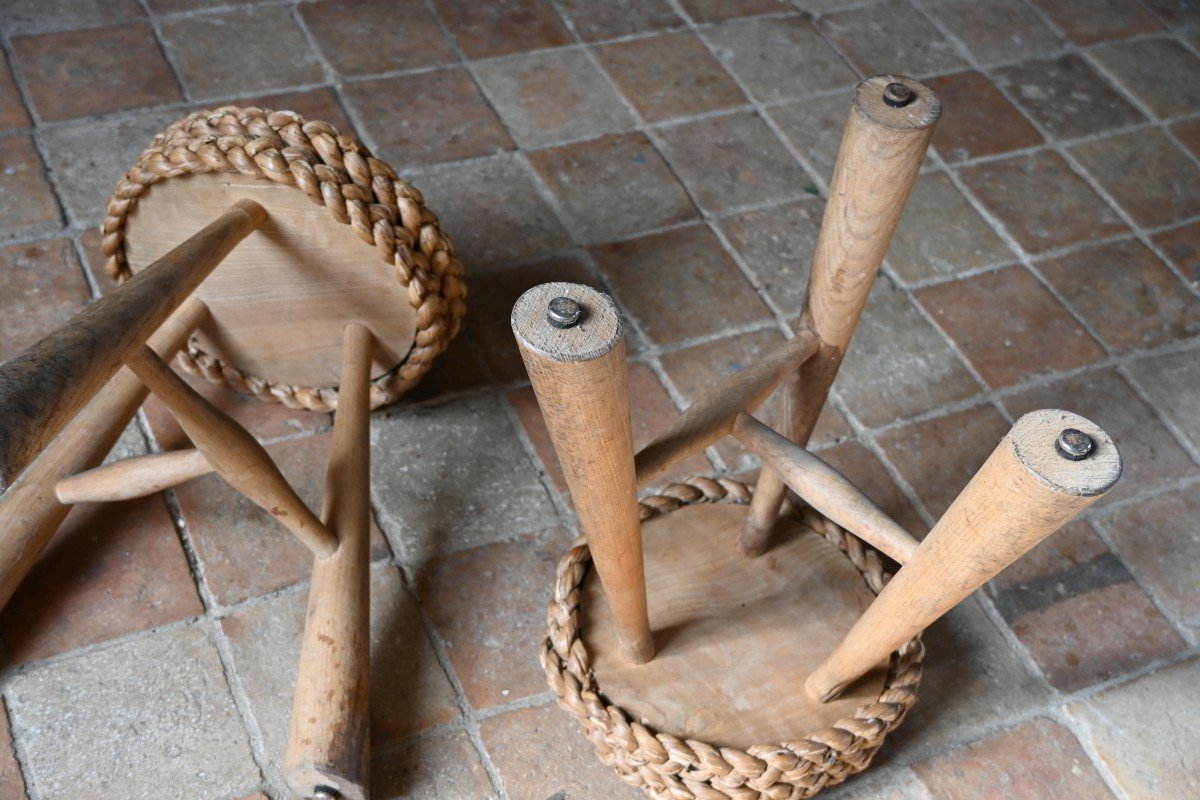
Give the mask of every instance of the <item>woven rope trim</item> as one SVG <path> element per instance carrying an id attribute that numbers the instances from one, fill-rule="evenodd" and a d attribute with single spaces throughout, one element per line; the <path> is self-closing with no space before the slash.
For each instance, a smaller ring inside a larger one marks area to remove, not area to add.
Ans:
<path id="1" fill-rule="evenodd" d="M 578 627 L 583 580 L 590 562 L 589 548 L 581 537 L 559 563 L 552 601 L 548 611 L 548 633 L 539 656 L 549 684 L 558 696 L 560 706 L 577 720 L 603 762 L 616 770 L 622 779 L 658 800 L 795 800 L 809 797 L 866 768 L 887 734 L 896 727 L 916 700 L 924 651 L 919 635 L 894 652 L 880 699 L 858 709 L 853 716 L 796 741 L 750 747 L 747 751 L 677 738 L 631 720 L 625 710 L 608 702 L 597 685 Z M 725 479 L 691 478 L 640 501 L 640 516 L 642 521 L 692 503 L 719 502 L 748 503 L 752 492 L 745 484 Z M 876 595 L 889 578 L 878 553 L 808 507 L 790 512 L 841 550 L 862 575 Z"/>
<path id="2" fill-rule="evenodd" d="M 371 407 L 388 404 L 413 387 L 458 331 L 466 307 L 462 265 L 435 215 L 424 207 L 421 192 L 398 177 L 389 165 L 371 156 L 364 144 L 323 122 L 307 121 L 295 113 L 231 106 L 193 114 L 168 126 L 140 156 L 135 166 L 119 181 L 102 224 L 102 248 L 109 276 L 120 283 L 132 276 L 125 254 L 124 228 L 129 215 L 147 189 L 161 180 L 188 174 L 232 172 L 295 187 L 315 203 L 325 206 L 336 221 L 350 226 L 362 241 L 376 248 L 381 258 L 391 265 L 417 313 L 415 342 L 402 364 L 371 384 Z M 179 357 L 186 370 L 262 400 L 319 412 L 336 408 L 337 390 L 331 387 L 297 387 L 267 381 L 247 374 L 209 354 L 191 342 Z"/>

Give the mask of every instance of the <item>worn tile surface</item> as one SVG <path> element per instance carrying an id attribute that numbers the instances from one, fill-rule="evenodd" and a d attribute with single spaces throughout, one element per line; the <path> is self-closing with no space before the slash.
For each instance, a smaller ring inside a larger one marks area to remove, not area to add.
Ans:
<path id="1" fill-rule="evenodd" d="M 102 273 L 98 224 L 115 183 L 164 125 L 197 108 L 233 104 L 293 110 L 353 133 L 421 191 L 462 257 L 470 291 L 464 328 L 416 389 L 373 419 L 374 737 L 371 796 L 559 800 L 640 796 L 613 776 L 548 693 L 536 658 L 555 561 L 578 528 L 560 466 L 510 331 L 510 307 L 523 290 L 552 279 L 583 282 L 613 295 L 625 317 L 634 444 L 645 444 L 717 381 L 755 363 L 797 325 L 854 81 L 877 72 L 905 73 L 936 87 L 945 106 L 939 128 L 810 447 L 915 535 L 923 537 L 1021 413 L 1051 406 L 1076 410 L 1114 434 L 1126 467 L 1117 489 L 931 629 L 920 701 L 865 773 L 826 793 L 831 800 L 958 800 L 966 798 L 1196 798 L 1188 726 L 1200 641 L 1200 505 L 1200 180 L 1200 12 L 1181 0 L 428 0 L 0 0 L 0 360 L 10 358 L 112 284 Z M 20 798 L 128 797 L 287 798 L 280 769 L 312 555 L 264 514 L 212 475 L 136 503 L 77 510 L 0 617 L 3 659 L 0 728 L 0 796 Z M 309 505 L 321 505 L 331 416 L 267 405 L 190 378 L 202 394 L 264 441 Z M 754 480 L 758 461 L 729 438 L 679 464 L 655 486 L 698 472 Z M 118 457 L 189 442 L 153 399 L 113 452 Z M 757 412 L 779 425 L 778 397 Z"/>

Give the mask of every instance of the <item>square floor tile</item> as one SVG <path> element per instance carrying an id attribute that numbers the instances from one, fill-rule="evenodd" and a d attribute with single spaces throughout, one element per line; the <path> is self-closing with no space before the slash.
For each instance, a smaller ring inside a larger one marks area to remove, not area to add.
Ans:
<path id="1" fill-rule="evenodd" d="M 592 0 L 559 0 L 557 7 L 568 23 L 583 40 L 590 42 L 652 32 L 684 25 L 684 21 L 675 13 L 667 0 L 611 0 L 600 4 Z"/>
<path id="2" fill-rule="evenodd" d="M 1033 0 L 1047 15 L 1075 44 L 1083 46 L 1105 41 L 1161 31 L 1164 27 L 1145 9 L 1139 5 L 1118 0 Z"/>
<path id="3" fill-rule="evenodd" d="M 707 226 L 690 226 L 590 249 L 600 271 L 611 287 L 619 304 L 632 315 L 650 340 L 657 344 L 670 344 L 770 319 L 770 312 Z"/>
<path id="4" fill-rule="evenodd" d="M 529 171 L 515 157 L 506 155 L 462 164 L 437 165 L 406 170 L 403 177 L 422 190 L 428 207 L 439 217 L 443 228 L 452 237 L 468 275 L 491 269 L 504 268 L 523 262 L 556 254 L 570 247 L 571 241 L 549 205 L 542 198 Z"/>
<path id="5" fill-rule="evenodd" d="M 394 568 L 371 569 L 370 584 L 370 739 L 373 747 L 381 747 L 411 734 L 457 719 L 460 715 L 451 684 L 438 661 L 418 615 L 416 604 L 403 586 L 399 571 Z M 262 602 L 243 607 L 220 621 L 229 642 L 234 666 L 255 721 L 262 734 L 265 754 L 273 764 L 282 764 L 290 721 L 307 607 L 307 591 L 281 593 Z"/>
<path id="6" fill-rule="evenodd" d="M 1024 117 L 984 75 L 974 71 L 967 71 L 928 80 L 927 85 L 937 93 L 947 111 L 937 125 L 932 144 L 951 163 L 1036 146 L 1042 143 L 1043 139 Z"/>
<path id="7" fill-rule="evenodd" d="M 546 0 L 498 0 L 494 2 L 480 3 L 473 0 L 433 0 L 433 6 L 467 58 L 473 59 L 509 54 L 570 44 L 572 40 L 568 31 L 552 5 Z"/>
<path id="8" fill-rule="evenodd" d="M 1143 358 L 1128 364 L 1126 368 L 1162 416 L 1170 420 L 1190 441 L 1194 447 L 1200 449 L 1200 359 L 1194 350 Z"/>
<path id="9" fill-rule="evenodd" d="M 1076 145 L 1070 152 L 1133 219 L 1135 223 L 1145 227 L 1156 227 L 1174 223 L 1200 214 L 1200 167 L 1159 130 L 1142 130 Z"/>
<path id="10" fill-rule="evenodd" d="M 1105 353 L 1093 338 L 1070 314 L 1066 308 L 1022 266 L 1012 266 L 995 271 L 918 290 L 915 296 L 989 385 L 996 388 L 1012 385 L 1037 375 L 1076 368 L 1103 358 Z"/>
<path id="11" fill-rule="evenodd" d="M 925 172 L 918 177 L 887 252 L 887 262 L 899 277 L 907 283 L 941 279 L 989 266 L 1012 261 L 1016 256 L 943 172 Z"/>
<path id="12" fill-rule="evenodd" d="M 969 741 L 1013 718 L 1043 706 L 1051 697 L 1050 691 L 1031 673 L 1003 635 L 974 599 L 969 598 L 927 629 L 923 637 L 926 654 L 918 701 L 897 730 L 891 734 L 877 761 L 881 766 L 894 759 L 910 762 L 963 741 Z M 1029 799 L 1043 800 L 1036 794 Z M 991 796 L 985 792 L 980 799 Z"/>
<path id="13" fill-rule="evenodd" d="M 886 2 L 832 13 L 819 19 L 818 25 L 865 75 L 888 73 L 909 75 L 919 79 L 965 67 L 966 63 L 958 54 L 954 45 L 939 34 L 907 0 L 893 0 Z"/>
<path id="14" fill-rule="evenodd" d="M 398 168 L 409 165 L 474 158 L 513 149 L 512 140 L 468 73 L 461 67 L 419 74 L 420 80 L 405 76 L 349 83 L 344 88 L 344 95 L 363 121 L 365 132 L 372 138 L 381 156 Z"/>
<path id="15" fill-rule="evenodd" d="M 1200 59 L 1177 42 L 1169 39 L 1143 39 L 1118 42 L 1091 48 L 1088 54 L 1130 94 L 1142 102 L 1156 117 L 1163 119 L 1186 115 L 1200 110 Z"/>
<path id="16" fill-rule="evenodd" d="M 15 732 L 30 770 L 31 783 L 44 795 L 67 800 L 88 800 L 115 796 L 145 800 L 162 796 L 163 787 L 170 787 L 173 799 L 198 800 L 250 794 L 261 779 L 217 650 L 201 627 L 191 624 L 42 666 L 17 675 L 6 692 Z"/>
<path id="17" fill-rule="evenodd" d="M 979 63 L 986 64 L 1016 61 L 1057 49 L 1064 43 L 1060 35 L 1045 24 L 1037 13 L 1021 0 L 991 0 L 985 3 L 974 0 L 924 0 L 922 7 L 940 21 L 949 34 L 964 44 Z"/>
<path id="18" fill-rule="evenodd" d="M 1113 797 L 1085 752 L 1069 729 L 1054 721 L 1039 718 L 981 741 L 914 766 L 913 770 L 927 787 L 933 800 L 965 800 L 989 796 L 1003 796 L 1011 798 L 1054 798 L 1058 800 L 1102 800 Z"/>
<path id="19" fill-rule="evenodd" d="M 602 242 L 626 237 L 648 229 L 667 226 L 697 218 L 697 210 L 681 184 L 644 134 L 638 132 L 615 135 L 530 153 L 530 162 L 562 207 L 578 240 L 585 242 Z"/>
<path id="20" fill-rule="evenodd" d="M 706 23 L 739 17 L 769 13 L 778 13 L 791 10 L 787 5 L 779 0 L 680 0 L 680 5 L 696 23 Z"/>
<path id="21" fill-rule="evenodd" d="M 42 120 L 62 120 L 144 106 L 175 102 L 183 99 L 176 81 L 149 24 L 134 24 L 122 26 L 17 38 L 13 42 L 14 53 L 35 110 Z"/>
<path id="22" fill-rule="evenodd" d="M 797 202 L 739 213 L 719 220 L 718 226 L 773 302 L 788 316 L 798 316 L 802 309 L 825 205 L 820 199 L 811 197 Z"/>
<path id="23" fill-rule="evenodd" d="M 433 560 L 416 572 L 416 590 L 439 635 L 446 643 L 446 652 L 472 709 L 481 710 L 547 691 L 546 678 L 536 656 L 546 635 L 545 613 L 554 587 L 557 560 L 567 551 L 568 537 L 559 534 L 547 542 L 529 539 L 487 545 Z"/>
<path id="24" fill-rule="evenodd" d="M 185 115 L 184 109 L 147 111 L 103 119 L 73 122 L 44 129 L 41 134 L 49 166 L 55 174 L 61 198 L 77 224 L 98 225 L 117 182 L 136 162 L 138 157 L 152 142 L 155 136 L 173 120 Z"/>
<path id="25" fill-rule="evenodd" d="M 137 0 L 6 0 L 3 7 L 5 29 L 11 34 L 40 32 L 50 30 L 97 27 L 144 18 L 145 12 Z"/>
<path id="26" fill-rule="evenodd" d="M 471 294 L 468 305 L 467 323 L 478 342 L 493 376 L 500 383 L 505 384 L 527 380 L 527 375 L 511 326 L 511 316 L 514 304 L 526 290 L 543 283 L 561 281 L 585 284 L 597 289 L 603 289 L 585 264 L 577 257 L 572 256 L 545 261 L 471 277 Z"/>
<path id="27" fill-rule="evenodd" d="M 6 55 L 0 54 L 0 130 L 14 128 L 26 127 L 30 125 L 31 121 L 13 77 Z"/>
<path id="28" fill-rule="evenodd" d="M 1175 123 L 1169 126 L 1169 130 L 1185 149 L 1195 157 L 1200 159 L 1200 117 Z"/>
<path id="29" fill-rule="evenodd" d="M 771 107 L 766 112 L 777 124 L 792 145 L 808 162 L 817 175 L 828 184 L 831 180 L 844 129 L 852 109 L 852 92 L 845 92 Z"/>
<path id="30" fill-rule="evenodd" d="M 740 206 L 757 205 L 801 196 L 811 179 L 757 113 L 737 113 L 731 115 L 707 118 L 659 129 L 656 134 L 662 141 L 665 154 L 702 208 L 714 214 L 732 210 Z"/>
<path id="31" fill-rule="evenodd" d="M 819 457 L 847 478 L 889 516 L 918 539 L 923 539 L 929 528 L 911 503 L 894 481 L 878 457 L 860 442 L 850 441 L 820 451 Z"/>
<path id="32" fill-rule="evenodd" d="M 882 279 L 877 284 L 860 320 L 835 384 L 848 409 L 867 427 L 877 427 L 976 395 L 980 388 L 938 331 L 924 319 L 909 298 Z"/>
<path id="33" fill-rule="evenodd" d="M 76 505 L 0 615 L 0 628 L 11 663 L 25 663 L 204 613 L 189 566 L 167 506 L 160 494 L 124 502 Z"/>
<path id="34" fill-rule="evenodd" d="M 769 328 L 706 342 L 696 346 L 671 351 L 662 355 L 660 360 L 671 382 L 689 404 L 724 380 L 760 361 L 785 342 L 778 329 Z M 831 444 L 851 436 L 852 432 L 847 421 L 834 406 L 827 404 L 821 413 L 809 445 L 815 447 Z M 752 467 L 758 460 L 733 437 L 725 437 L 714 446 L 728 469 L 739 470 Z M 781 393 L 777 391 L 757 410 L 750 410 L 756 417 L 774 427 L 780 424 L 782 409 Z"/>
<path id="35" fill-rule="evenodd" d="M 1189 632 L 1194 641 L 1200 636 L 1200 599 L 1194 567 L 1196 557 L 1200 557 L 1200 497 L 1194 486 L 1173 491 L 1123 507 L 1112 516 L 1098 522 L 1107 533 L 1115 549 L 1141 584 L 1155 597 L 1167 613 Z"/>
<path id="36" fill-rule="evenodd" d="M 1127 797 L 1139 800 L 1186 800 L 1200 795 L 1200 773 L 1196 770 L 1191 756 L 1200 746 L 1200 730 L 1196 726 L 1176 724 L 1176 720 L 1189 718 L 1200 711 L 1200 702 L 1194 689 L 1200 679 L 1200 660 L 1193 659 L 1115 687 L 1069 706 L 1069 713 L 1081 723 L 1095 753 Z M 1163 747 L 1163 735 L 1170 737 L 1170 745 Z"/>
<path id="37" fill-rule="evenodd" d="M 162 35 L 186 89 L 193 98 L 208 98 L 241 93 L 259 93 L 325 81 L 324 70 L 289 9 L 282 6 L 265 6 L 251 9 L 237 9 L 195 16 L 164 19 L 161 24 Z"/>
<path id="38" fill-rule="evenodd" d="M 554 704 L 518 710 L 485 719 L 480 724 L 480 734 L 511 800 L 543 800 L 554 797 L 576 800 L 637 800 L 645 796 L 636 788 L 625 785 L 613 770 L 601 763 L 592 746 L 572 717 Z"/>
<path id="39" fill-rule="evenodd" d="M 1194 288 L 1200 288 L 1200 222 L 1194 222 L 1183 226 L 1156 234 L 1152 238 L 1153 243 L 1160 248 L 1175 267 Z"/>
<path id="40" fill-rule="evenodd" d="M 0 251 L 0 363 L 9 360 L 68 321 L 89 302 L 90 293 L 70 242 L 64 238 L 44 242 L 3 247 Z M 3 140 L 0 140 L 0 153 L 3 149 Z"/>
<path id="41" fill-rule="evenodd" d="M 1116 213 L 1055 153 L 1041 152 L 994 161 L 963 169 L 961 175 L 967 186 L 999 220 L 1022 248 L 1035 253 L 1081 241 L 1109 236 L 1127 230 Z"/>
<path id="42" fill-rule="evenodd" d="M 1111 129 L 1144 122 L 1146 117 L 1116 90 L 1109 81 L 1078 55 L 1068 54 L 1057 58 L 1034 60 L 995 70 L 996 84 L 1010 93 L 1031 118 L 1053 136 L 1063 139 L 1091 136 Z"/>
<path id="43" fill-rule="evenodd" d="M 1127 673 L 1182 651 L 1187 646 L 1143 591 L 1138 587 L 1126 566 L 1100 541 L 1087 523 L 1078 520 L 1056 533 L 990 582 L 993 603 L 1052 685 L 1063 693 L 1071 693 Z"/>
<path id="44" fill-rule="evenodd" d="M 598 47 L 594 53 L 641 116 L 651 122 L 739 106 L 748 103 L 747 99 L 719 62 L 696 36 L 688 31 L 661 35 Z"/>
<path id="45" fill-rule="evenodd" d="M 5 238 L 12 236 L 48 232 L 60 227 L 62 220 L 54 193 L 49 183 L 41 160 L 32 140 L 26 136 L 16 136 L 9 138 L 0 138 L 0 209 L 0 237 Z"/>
<path id="46" fill-rule="evenodd" d="M 1200 470 L 1158 419 L 1152 409 L 1134 393 L 1127 383 L 1114 370 L 1104 369 L 1063 378 L 1045 385 L 1033 387 L 1003 398 L 1003 403 L 1014 417 L 1036 409 L 1059 408 L 1075 412 L 1096 423 L 1112 437 L 1122 454 L 1123 470 L 1120 481 L 1098 504 L 1103 504 L 1161 486 L 1164 482 L 1180 480 L 1196 475 Z"/>
<path id="47" fill-rule="evenodd" d="M 378 509 L 379 519 L 401 560 L 414 563 L 525 533 L 542 532 L 557 522 L 550 500 L 499 402 L 490 394 L 464 398 L 438 406 L 422 406 L 372 420 L 372 498 Z"/>
<path id="48" fill-rule="evenodd" d="M 567 140 L 590 137 L 627 129 L 633 126 L 633 119 L 606 79 L 581 50 L 561 50 L 535 53 L 479 63 L 474 72 L 520 146 L 532 148 Z"/>
<path id="49" fill-rule="evenodd" d="M 901 426 L 877 435 L 877 441 L 888 459 L 899 471 L 929 513 L 939 519 L 995 449 L 1011 426 L 992 405 L 982 405 Z"/>
<path id="50" fill-rule="evenodd" d="M 809 20 L 799 17 L 742 19 L 724 23 L 704 32 L 704 36 L 730 70 L 756 99 L 762 102 L 771 102 L 805 96 L 839 88 L 849 92 L 857 81 L 856 75 L 835 50 L 820 37 Z"/>
<path id="51" fill-rule="evenodd" d="M 453 63 L 456 59 L 453 49 L 425 4 L 417 0 L 325 0 L 319 3 L 302 3 L 298 9 L 311 35 L 333 69 L 344 75 L 357 75 L 414 69 Z M 393 35 L 378 36 L 380 24 L 385 21 L 396 26 Z M 421 82 L 421 76 L 410 76 L 410 80 Z"/>
<path id="52" fill-rule="evenodd" d="M 1147 248 L 1135 239 L 1079 250 L 1060 258 L 1039 262 L 1035 267 L 1113 351 L 1123 353 L 1136 349 L 1152 347 L 1200 334 L 1200 301 L 1186 289 L 1183 283 Z"/>
<path id="53" fill-rule="evenodd" d="M 216 601 L 222 605 L 232 605 L 306 580 L 311 576 L 312 552 L 269 514 L 238 493 L 216 475 L 209 475 L 176 487 L 175 493 L 203 575 Z M 320 435 L 269 445 L 267 450 L 284 476 L 309 508 L 319 513 L 323 493 L 330 435 Z M 373 556 L 385 556 L 387 551 L 378 531 L 373 531 Z"/>
<path id="54" fill-rule="evenodd" d="M 451 798 L 493 798 L 492 784 L 466 731 L 450 730 L 425 737 L 411 739 L 396 746 L 374 751 L 371 778 L 371 795 L 378 800 L 444 800 Z"/>

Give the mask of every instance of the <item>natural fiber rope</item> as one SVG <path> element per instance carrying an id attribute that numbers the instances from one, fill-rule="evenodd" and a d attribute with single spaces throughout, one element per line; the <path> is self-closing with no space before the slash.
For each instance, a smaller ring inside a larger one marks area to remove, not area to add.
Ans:
<path id="1" fill-rule="evenodd" d="M 886 735 L 897 726 L 915 701 L 924 651 L 918 635 L 894 653 L 880 699 L 861 707 L 852 716 L 799 740 L 751 747 L 746 751 L 678 738 L 631 720 L 627 712 L 607 700 L 598 686 L 579 629 L 582 584 L 591 558 L 586 543 L 581 537 L 559 563 L 552 601 L 548 611 L 548 633 L 541 650 L 541 664 L 562 708 L 575 717 L 603 762 L 616 770 L 621 778 L 656 800 L 796 800 L 810 797 L 867 767 Z M 751 493 L 746 485 L 727 479 L 693 478 L 640 501 L 640 516 L 644 520 L 691 503 L 725 502 L 748 503 Z M 794 515 L 833 544 L 859 569 L 872 592 L 879 593 L 888 578 L 878 553 L 807 506 Z"/>
<path id="2" fill-rule="evenodd" d="M 440 228 L 436 216 L 424 207 L 421 193 L 396 175 L 389 165 L 371 156 L 364 144 L 323 122 L 309 122 L 294 113 L 230 107 L 196 113 L 173 123 L 160 133 L 116 187 L 102 224 L 102 247 L 109 276 L 120 282 L 132 276 L 125 254 L 124 227 L 129 214 L 149 187 L 162 180 L 193 173 L 233 172 L 298 188 L 313 202 L 325 206 L 336 221 L 350 225 L 360 239 L 376 248 L 384 261 L 394 266 L 397 278 L 417 312 L 415 343 L 399 367 L 372 382 L 371 408 L 389 403 L 414 386 L 457 332 L 465 310 L 466 289 L 462 279 L 462 266 L 447 235 Z M 336 388 L 287 386 L 251 376 L 200 349 L 193 340 L 179 356 L 184 368 L 232 389 L 293 408 L 327 411 L 336 407 Z"/>

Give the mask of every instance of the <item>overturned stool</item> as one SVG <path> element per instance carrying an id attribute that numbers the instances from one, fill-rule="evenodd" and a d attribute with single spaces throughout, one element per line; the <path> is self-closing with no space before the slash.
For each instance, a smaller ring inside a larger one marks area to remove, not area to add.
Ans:
<path id="1" fill-rule="evenodd" d="M 292 114 L 230 107 L 191 115 L 162 132 L 117 187 L 102 228 L 108 273 L 122 285 L 0 368 L 0 590 L 0 606 L 7 601 L 75 502 L 121 500 L 153 493 L 212 471 L 264 509 L 312 550 L 314 566 L 284 775 L 300 797 L 363 799 L 368 775 L 368 659 L 369 411 L 394 400 L 419 380 L 457 331 L 466 307 L 461 262 L 419 193 L 355 139 Z M 184 369 L 262 400 L 336 414 L 321 516 L 304 504 L 254 437 L 192 388 L 168 363 L 177 353 Z M 144 456 L 99 466 L 150 390 L 160 398 L 196 448 Z"/>
<path id="2" fill-rule="evenodd" d="M 656 441 L 633 453 L 624 341 L 617 309 L 608 297 L 586 286 L 562 283 L 537 286 L 520 297 L 511 315 L 513 328 L 585 534 L 560 563 L 541 658 L 549 684 L 607 765 L 651 797 L 752 800 L 806 798 L 864 769 L 917 698 L 923 657 L 922 630 L 1110 489 L 1120 476 L 1121 459 L 1111 438 L 1092 422 L 1063 410 L 1041 410 L 1020 418 L 924 541 L 912 537 L 839 473 L 805 448 L 873 284 L 939 114 L 938 100 L 926 86 L 900 76 L 878 76 L 859 84 L 839 154 L 799 330 L 774 352 L 701 395 Z M 638 502 L 637 492 L 684 458 L 730 434 L 764 462 L 757 489 L 724 479 L 695 479 Z M 783 435 L 752 415 L 777 387 L 784 392 Z M 801 499 L 794 513 L 782 514 L 788 489 Z M 893 578 L 884 555 L 901 566 Z"/>

